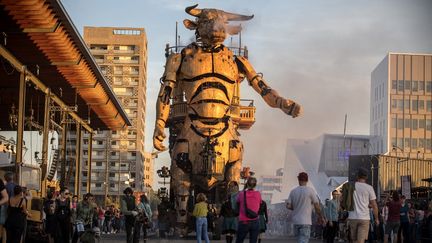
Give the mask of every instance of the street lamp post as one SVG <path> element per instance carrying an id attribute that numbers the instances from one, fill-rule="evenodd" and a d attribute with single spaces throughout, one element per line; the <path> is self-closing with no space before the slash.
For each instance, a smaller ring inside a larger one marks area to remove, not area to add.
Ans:
<path id="1" fill-rule="evenodd" d="M 405 159 L 400 159 L 397 154 L 397 149 L 398 149 L 402 152 L 402 156 L 404 155 L 405 151 L 401 148 L 395 145 L 394 144 L 392 150 L 396 152 L 397 173 L 396 185 L 399 185 L 400 185 L 402 189 L 400 174 L 400 168 L 399 164 L 403 162 L 405 162 L 409 160 L 409 152 L 408 155 Z M 396 187 L 397 190 L 397 186 Z"/>

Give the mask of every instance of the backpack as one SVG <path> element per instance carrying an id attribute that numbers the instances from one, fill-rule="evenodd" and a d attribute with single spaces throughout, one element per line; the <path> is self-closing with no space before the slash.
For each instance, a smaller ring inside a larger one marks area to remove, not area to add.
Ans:
<path id="1" fill-rule="evenodd" d="M 349 183 L 345 183 L 342 187 L 342 199 L 340 203 L 340 206 L 343 210 L 348 211 L 354 211 L 354 199 L 353 197 L 355 189 L 355 184 L 351 182 L 347 182 Z"/>

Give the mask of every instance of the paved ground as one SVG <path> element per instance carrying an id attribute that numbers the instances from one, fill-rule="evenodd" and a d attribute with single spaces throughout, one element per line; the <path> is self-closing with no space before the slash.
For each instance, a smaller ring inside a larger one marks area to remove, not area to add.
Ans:
<path id="1" fill-rule="evenodd" d="M 126 242 L 126 235 L 123 233 L 119 234 L 111 235 L 102 235 L 102 240 L 101 238 L 100 243 L 122 243 Z M 188 242 L 189 243 L 196 242 L 196 240 L 192 237 L 191 237 L 187 239 L 163 239 L 151 238 L 146 242 L 149 243 L 166 243 L 170 242 L 181 243 L 185 242 L 184 243 Z M 278 243 L 285 242 L 292 243 L 296 242 L 296 240 L 292 238 L 282 238 L 278 239 L 266 239 L 261 242 L 266 243 Z M 226 241 L 222 240 L 218 241 L 211 240 L 212 243 L 223 243 Z M 322 240 L 310 240 L 311 243 L 315 243 L 322 242 Z M 246 243 L 250 241 L 246 240 L 245 243 Z M 141 243 L 144 241 L 142 240 L 139 242 Z"/>

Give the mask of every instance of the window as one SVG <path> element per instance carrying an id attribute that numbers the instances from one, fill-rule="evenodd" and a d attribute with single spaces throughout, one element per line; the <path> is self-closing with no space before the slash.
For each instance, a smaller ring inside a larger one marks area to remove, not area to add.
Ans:
<path id="1" fill-rule="evenodd" d="M 397 129 L 403 129 L 403 119 L 397 119 Z"/>
<path id="2" fill-rule="evenodd" d="M 398 90 L 399 92 L 403 92 L 404 86 L 404 81 L 402 80 L 398 80 Z"/>
<path id="3" fill-rule="evenodd" d="M 110 183 L 110 187 L 113 188 L 115 188 L 115 184 L 114 183 Z"/>
<path id="4" fill-rule="evenodd" d="M 114 162 L 110 162 L 110 166 L 115 167 L 116 165 L 116 163 Z"/>
<path id="5" fill-rule="evenodd" d="M 403 148 L 404 147 L 403 140 L 402 138 L 398 138 L 397 141 L 397 146 Z"/>
<path id="6" fill-rule="evenodd" d="M 87 187 L 87 182 L 82 182 L 82 187 Z"/>
<path id="7" fill-rule="evenodd" d="M 98 145 L 103 145 L 103 141 L 99 140 L 97 142 Z"/>
<path id="8" fill-rule="evenodd" d="M 412 81 L 412 92 L 418 92 L 418 81 Z"/>
<path id="9" fill-rule="evenodd" d="M 131 172 L 131 178 L 135 178 L 136 177 L 136 173 L 135 172 Z"/>
<path id="10" fill-rule="evenodd" d="M 410 100 L 409 99 L 405 99 L 404 102 L 404 109 L 408 109 L 409 111 L 410 107 Z"/>
<path id="11" fill-rule="evenodd" d="M 87 150 L 83 150 L 83 155 L 88 155 L 88 151 Z"/>
<path id="12" fill-rule="evenodd" d="M 425 139 L 421 138 L 419 138 L 418 141 L 418 148 L 420 149 L 424 149 L 425 144 L 424 143 Z"/>
<path id="13" fill-rule="evenodd" d="M 424 100 L 419 100 L 418 103 L 418 107 L 420 111 L 423 111 L 424 109 Z"/>
<path id="14" fill-rule="evenodd" d="M 411 124 L 410 119 L 405 119 L 404 127 L 406 128 L 410 128 Z"/>
<path id="15" fill-rule="evenodd" d="M 101 183 L 95 183 L 95 187 L 100 188 L 102 186 Z"/>
<path id="16" fill-rule="evenodd" d="M 427 104 L 426 107 L 427 112 L 431 112 L 432 110 L 432 101 L 431 100 L 427 100 L 426 103 Z"/>
<path id="17" fill-rule="evenodd" d="M 404 139 L 405 143 L 405 147 L 410 147 L 410 143 L 411 145 L 410 140 L 412 139 L 408 138 L 406 138 Z"/>
<path id="18" fill-rule="evenodd" d="M 397 107 L 397 100 L 396 99 L 392 99 L 391 104 L 392 109 L 396 109 Z"/>
<path id="19" fill-rule="evenodd" d="M 102 166 L 102 162 L 96 162 L 96 166 Z"/>
<path id="20" fill-rule="evenodd" d="M 111 152 L 111 156 L 116 156 L 117 154 L 117 152 Z"/>
<path id="21" fill-rule="evenodd" d="M 101 156 L 105 153 L 102 151 L 97 151 L 96 154 L 97 156 Z"/>
<path id="22" fill-rule="evenodd" d="M 428 119 L 426 121 L 426 129 L 427 131 L 431 131 L 432 129 L 432 120 Z"/>
<path id="23" fill-rule="evenodd" d="M 403 109 L 403 100 L 397 100 L 397 109 L 402 111 Z"/>
<path id="24" fill-rule="evenodd" d="M 418 110 L 418 100 L 412 100 L 412 111 L 413 111 L 417 112 Z"/>
<path id="25" fill-rule="evenodd" d="M 424 129 L 425 127 L 425 120 L 424 119 L 420 119 L 419 122 L 419 129 Z"/>
<path id="26" fill-rule="evenodd" d="M 396 80 L 392 80 L 392 90 L 396 90 L 397 88 L 397 81 Z"/>
<path id="27" fill-rule="evenodd" d="M 426 148 L 427 150 L 431 150 L 432 148 L 432 139 L 426 139 Z"/>
<path id="28" fill-rule="evenodd" d="M 411 147 L 412 149 L 416 149 L 417 147 L 417 141 L 418 143 L 417 138 L 412 138 L 411 141 Z"/>
<path id="29" fill-rule="evenodd" d="M 88 143 L 88 139 L 84 139 L 83 142 L 86 146 Z"/>
<path id="30" fill-rule="evenodd" d="M 411 89 L 411 81 L 405 81 L 405 90 L 410 91 Z"/>
<path id="31" fill-rule="evenodd" d="M 117 145 L 117 141 L 113 141 L 112 140 L 111 145 Z"/>
<path id="32" fill-rule="evenodd" d="M 391 121 L 391 126 L 392 128 L 396 128 L 397 126 L 397 119 L 396 118 L 392 118 Z"/>
<path id="33" fill-rule="evenodd" d="M 417 130 L 418 126 L 418 120 L 416 119 L 412 119 L 412 128 L 413 130 Z"/>
<path id="34" fill-rule="evenodd" d="M 427 93 L 431 93 L 432 91 L 432 81 L 427 81 L 426 84 L 426 91 Z"/>
<path id="35" fill-rule="evenodd" d="M 116 135 L 117 133 L 117 131 L 112 131 L 112 135 Z"/>
<path id="36" fill-rule="evenodd" d="M 131 152 L 131 156 L 135 156 L 134 157 L 136 156 L 136 152 Z"/>
<path id="37" fill-rule="evenodd" d="M 87 176 L 88 172 L 87 174 L 87 171 L 83 171 L 82 174 L 83 172 L 83 176 Z"/>
<path id="38" fill-rule="evenodd" d="M 424 90 L 424 81 L 419 81 L 418 84 L 418 90 L 419 92 L 423 92 Z"/>
<path id="39" fill-rule="evenodd" d="M 115 177 L 115 173 L 110 172 L 109 175 L 109 177 Z"/>

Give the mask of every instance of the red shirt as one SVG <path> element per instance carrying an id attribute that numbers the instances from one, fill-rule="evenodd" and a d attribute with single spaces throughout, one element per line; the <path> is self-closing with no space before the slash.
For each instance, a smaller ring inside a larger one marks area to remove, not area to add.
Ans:
<path id="1" fill-rule="evenodd" d="M 246 195 L 246 197 L 247 207 L 251 210 L 257 213 L 258 213 L 261 201 L 262 201 L 261 195 L 259 191 L 251 190 L 247 190 Z M 239 191 L 237 198 L 237 202 L 239 202 L 239 221 L 246 221 L 255 220 L 259 218 L 251 219 L 246 216 L 244 204 L 244 195 L 243 195 L 245 191 L 241 191 L 240 193 Z"/>
<path id="2" fill-rule="evenodd" d="M 402 206 L 402 205 L 400 201 L 395 201 L 393 200 L 387 203 L 388 209 L 388 222 L 399 222 L 400 220 L 400 210 Z"/>

